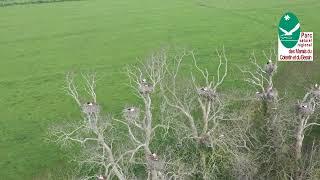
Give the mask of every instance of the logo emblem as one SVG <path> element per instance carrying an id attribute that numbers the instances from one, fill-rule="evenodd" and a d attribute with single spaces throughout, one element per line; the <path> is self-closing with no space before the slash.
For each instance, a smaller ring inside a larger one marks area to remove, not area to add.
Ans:
<path id="1" fill-rule="evenodd" d="M 279 24 L 278 31 L 279 39 L 284 47 L 288 48 L 292 48 L 298 43 L 300 36 L 300 34 L 301 30 L 299 21 L 297 17 L 292 13 L 290 12 L 286 12 L 281 18 Z"/>

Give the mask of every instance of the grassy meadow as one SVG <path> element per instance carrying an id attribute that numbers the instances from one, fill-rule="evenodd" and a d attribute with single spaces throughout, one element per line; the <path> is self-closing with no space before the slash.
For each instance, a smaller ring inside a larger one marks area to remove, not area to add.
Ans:
<path id="1" fill-rule="evenodd" d="M 248 57 L 253 50 L 258 54 L 276 44 L 277 36 L 277 25 L 280 17 L 287 11 L 293 11 L 300 20 L 302 31 L 314 31 L 314 52 L 315 60 L 311 63 L 280 63 L 280 68 L 277 80 L 278 87 L 296 96 L 302 92 L 307 84 L 320 80 L 320 66 L 318 53 L 320 49 L 320 26 L 318 14 L 320 7 L 320 0 L 272 0 L 266 1 L 246 0 L 124 0 L 84 0 L 48 3 L 15 5 L 0 7 L 0 180 L 28 179 L 63 179 L 69 165 L 68 155 L 72 153 L 61 149 L 55 145 L 46 141 L 46 132 L 49 126 L 56 123 L 61 123 L 79 118 L 79 112 L 72 100 L 66 94 L 63 89 L 65 73 L 69 71 L 81 72 L 95 70 L 100 78 L 97 89 L 98 98 L 105 111 L 117 114 L 126 103 L 135 101 L 135 97 L 129 92 L 124 67 L 136 63 L 154 51 L 162 47 L 195 49 L 201 64 L 213 69 L 216 65 L 212 60 L 215 56 L 215 49 L 224 46 L 231 65 L 230 72 L 225 86 L 235 88 L 245 86 L 240 73 L 235 65 L 245 66 L 248 61 Z M 260 59 L 263 64 L 265 59 Z"/>

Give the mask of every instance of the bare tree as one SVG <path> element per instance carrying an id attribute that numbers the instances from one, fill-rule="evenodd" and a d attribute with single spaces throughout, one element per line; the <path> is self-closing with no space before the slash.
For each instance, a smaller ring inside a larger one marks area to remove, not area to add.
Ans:
<path id="1" fill-rule="evenodd" d="M 51 139 L 62 145 L 67 145 L 72 142 L 80 144 L 83 149 L 84 157 L 78 161 L 82 166 L 89 165 L 92 169 L 96 168 L 102 173 L 98 176 L 103 176 L 109 179 L 115 175 L 119 180 L 123 180 L 127 179 L 123 169 L 120 166 L 118 162 L 122 158 L 115 155 L 112 145 L 112 139 L 108 139 L 106 135 L 107 131 L 112 128 L 111 122 L 112 118 L 109 116 L 103 117 L 100 110 L 100 107 L 97 101 L 95 92 L 96 84 L 96 78 L 95 74 L 82 74 L 85 86 L 84 87 L 85 91 L 90 98 L 87 102 L 83 102 L 81 99 L 78 88 L 75 82 L 75 74 L 69 72 L 66 77 L 66 91 L 75 101 L 82 112 L 83 121 L 75 123 L 71 123 L 66 125 L 55 126 L 50 131 Z M 83 179 L 89 179 L 99 175 L 84 176 Z"/>
<path id="2" fill-rule="evenodd" d="M 316 110 L 318 104 L 320 90 L 318 84 L 316 84 L 305 94 L 304 98 L 295 105 L 296 109 L 297 110 L 293 111 L 293 103 L 289 100 L 284 101 L 283 98 L 279 98 L 278 92 L 275 88 L 273 79 L 277 69 L 277 64 L 275 60 L 273 64 L 272 59 L 277 57 L 275 51 L 270 50 L 270 57 L 263 53 L 267 59 L 267 63 L 264 67 L 258 64 L 257 60 L 254 54 L 252 54 L 251 62 L 255 68 L 255 71 L 240 69 L 247 77 L 245 80 L 257 90 L 256 97 L 259 100 L 265 105 L 263 110 L 258 110 L 262 115 L 263 125 L 259 130 L 262 135 L 260 138 L 256 138 L 254 151 L 259 157 L 262 170 L 265 174 L 266 177 L 276 177 L 280 179 L 308 179 L 305 172 L 309 172 L 310 167 L 314 167 L 314 162 L 311 162 L 312 158 L 308 159 L 308 167 L 302 163 L 308 156 L 308 154 L 303 155 L 303 141 L 305 137 L 306 130 L 314 126 L 318 126 L 320 123 L 315 122 L 315 118 L 312 118 Z M 314 154 L 318 150 L 315 148 L 308 152 Z"/>
<path id="3" fill-rule="evenodd" d="M 318 93 L 320 90 L 318 86 L 318 84 L 315 84 L 304 96 L 302 100 L 298 102 L 296 109 L 297 111 L 297 121 L 298 123 L 295 135 L 296 140 L 295 147 L 295 159 L 298 164 L 297 167 L 296 174 L 296 178 L 297 180 L 304 179 L 304 171 L 305 171 L 301 165 L 303 155 L 302 153 L 303 143 L 305 136 L 306 131 L 314 126 L 319 126 L 320 124 L 316 122 L 315 123 L 315 118 L 311 117 L 315 114 L 316 109 L 319 104 Z"/>
<path id="4" fill-rule="evenodd" d="M 231 110 L 231 105 L 233 101 L 232 95 L 228 94 L 224 95 L 219 89 L 223 83 L 228 73 L 228 61 L 224 49 L 221 51 L 216 51 L 219 63 L 216 71 L 214 75 L 210 74 L 207 68 L 202 69 L 199 65 L 194 51 L 184 51 L 179 55 L 175 56 L 171 66 L 167 68 L 167 73 L 166 80 L 161 83 L 161 90 L 164 103 L 169 107 L 168 111 L 174 116 L 176 121 L 175 130 L 177 137 L 181 137 L 178 143 L 182 146 L 190 146 L 192 140 L 196 143 L 193 147 L 195 148 L 195 155 L 191 166 L 198 166 L 194 169 L 194 173 L 204 179 L 211 179 L 218 178 L 217 172 L 229 166 L 232 158 L 241 154 L 237 152 L 241 149 L 248 150 L 249 138 L 246 134 L 250 123 L 244 121 L 244 115 L 237 111 Z M 191 72 L 190 81 L 185 80 L 185 74 L 180 74 L 181 66 L 183 66 L 183 60 L 190 56 L 193 62 L 193 66 L 199 75 Z M 222 166 L 218 165 L 219 157 L 223 161 L 230 162 Z M 188 147 L 191 152 L 191 147 Z"/>
<path id="5" fill-rule="evenodd" d="M 291 176 L 291 167 L 292 160 L 290 156 L 291 153 L 290 148 L 292 141 L 292 136 L 294 127 L 290 108 L 293 106 L 288 106 L 288 102 L 279 96 L 274 84 L 274 76 L 277 71 L 277 62 L 276 58 L 277 56 L 275 50 L 270 49 L 269 54 L 263 51 L 265 58 L 265 64 L 261 66 L 258 62 L 255 53 L 252 53 L 250 60 L 253 70 L 242 67 L 239 68 L 242 73 L 246 76 L 245 81 L 249 83 L 253 87 L 256 92 L 254 96 L 260 106 L 258 106 L 252 110 L 254 114 L 251 118 L 255 119 L 255 124 L 260 124 L 259 126 L 255 125 L 255 130 L 251 131 L 251 134 L 254 140 L 254 144 L 250 156 L 256 157 L 259 171 L 260 177 L 274 178 L 279 179 L 286 179 Z"/>
<path id="6" fill-rule="evenodd" d="M 69 126 L 56 126 L 51 129 L 50 133 L 54 141 L 63 145 L 67 145 L 71 142 L 79 143 L 85 153 L 84 157 L 76 160 L 83 166 L 90 164 L 92 171 L 98 171 L 100 173 L 84 177 L 84 179 L 89 179 L 94 177 L 110 179 L 114 176 L 121 180 L 128 179 L 136 176 L 130 172 L 130 167 L 137 164 L 141 164 L 146 166 L 148 179 L 157 180 L 166 179 L 167 177 L 163 170 L 166 165 L 165 160 L 171 161 L 160 156 L 156 150 L 152 150 L 151 145 L 156 133 L 160 128 L 167 132 L 171 124 L 159 122 L 155 125 L 152 106 L 156 106 L 152 102 L 152 93 L 157 90 L 155 89 L 165 75 L 166 58 L 166 52 L 162 51 L 157 54 L 152 55 L 146 63 L 142 63 L 138 66 L 129 67 L 127 71 L 130 81 L 130 86 L 134 89 L 136 94 L 143 101 L 143 109 L 138 106 L 126 106 L 122 112 L 122 118 L 108 116 L 104 117 L 100 106 L 97 101 L 95 90 L 96 86 L 96 79 L 95 74 L 86 74 L 82 75 L 84 86 L 84 91 L 88 95 L 90 100 L 83 102 L 85 96 L 81 96 L 75 81 L 74 74 L 68 73 L 66 77 L 66 88 L 67 92 L 75 101 L 82 113 L 83 117 L 83 122 L 73 124 Z M 112 129 L 117 127 L 115 123 L 125 126 L 128 130 L 126 135 L 129 139 L 123 141 L 124 145 L 114 144 L 122 142 L 115 142 L 115 138 L 112 134 Z M 144 158 L 139 157 L 140 150 L 143 150 Z M 160 116 L 164 119 L 169 119 L 164 116 Z"/>
<path id="7" fill-rule="evenodd" d="M 223 104 L 219 98 L 218 94 L 217 89 L 223 82 L 227 74 L 227 59 L 224 54 L 225 53 L 221 54 L 217 51 L 220 63 L 218 67 L 217 78 L 217 82 L 215 82 L 214 76 L 210 79 L 208 70 L 199 68 L 195 55 L 193 51 L 189 52 L 189 54 L 193 59 L 194 63 L 194 67 L 201 73 L 202 77 L 205 81 L 203 85 L 198 85 L 194 75 L 191 75 L 192 83 L 192 87 L 183 87 L 184 92 L 177 92 L 182 89 L 176 86 L 179 80 L 177 78 L 183 58 L 188 54 L 185 51 L 181 56 L 177 56 L 174 62 L 175 66 L 173 71 L 170 69 L 166 69 L 169 76 L 167 83 L 163 83 L 161 89 L 162 87 L 163 96 L 168 106 L 172 107 L 180 112 L 185 116 L 188 121 L 188 125 L 191 133 L 191 137 L 198 142 L 207 143 L 206 139 L 210 132 L 212 125 L 210 124 L 214 124 L 218 118 L 222 118 L 219 113 L 223 110 Z M 199 107 L 201 108 L 202 116 L 202 127 L 200 128 L 196 127 L 196 117 L 192 113 L 193 109 Z M 223 63 L 224 65 L 224 71 L 221 77 L 220 73 Z M 199 106 L 195 106 L 196 103 Z"/>
<path id="8" fill-rule="evenodd" d="M 150 145 L 155 135 L 158 128 L 162 128 L 168 131 L 169 125 L 165 124 L 155 124 L 152 109 L 153 105 L 151 96 L 164 76 L 164 71 L 166 63 L 167 56 L 166 51 L 163 50 L 158 53 L 151 56 L 146 63 L 141 63 L 140 66 L 135 66 L 127 68 L 127 72 L 130 82 L 130 86 L 135 92 L 136 96 L 142 99 L 143 104 L 144 108 L 140 110 L 138 107 L 126 107 L 123 112 L 123 116 L 125 120 L 115 119 L 117 121 L 125 125 L 128 129 L 129 136 L 132 141 L 136 147 L 132 153 L 131 157 L 141 149 L 143 149 L 144 159 L 139 159 L 140 163 L 146 165 L 148 172 L 148 179 L 156 180 L 161 179 L 166 179 L 163 173 L 164 161 L 158 154 L 159 153 L 151 149 Z"/>

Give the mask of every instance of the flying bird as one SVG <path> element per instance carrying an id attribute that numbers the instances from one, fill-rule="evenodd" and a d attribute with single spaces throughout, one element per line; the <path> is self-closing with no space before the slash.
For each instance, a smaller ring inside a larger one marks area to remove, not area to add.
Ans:
<path id="1" fill-rule="evenodd" d="M 300 28 L 300 23 L 296 23 L 298 24 L 292 29 L 288 32 L 288 31 L 280 27 L 279 28 L 284 34 L 285 32 L 284 36 L 292 36 L 292 34 Z"/>

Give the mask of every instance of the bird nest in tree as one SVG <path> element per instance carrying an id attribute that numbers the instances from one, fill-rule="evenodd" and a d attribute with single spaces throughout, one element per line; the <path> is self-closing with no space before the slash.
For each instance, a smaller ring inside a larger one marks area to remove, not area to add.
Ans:
<path id="1" fill-rule="evenodd" d="M 314 111 L 314 110 L 311 104 L 309 103 L 301 102 L 303 103 L 298 103 L 297 108 L 298 113 L 302 115 L 311 115 Z"/>
<path id="2" fill-rule="evenodd" d="M 139 86 L 139 92 L 142 94 L 148 94 L 152 93 L 154 89 L 153 85 L 150 84 L 145 82 L 142 82 Z"/>
<path id="3" fill-rule="evenodd" d="M 277 68 L 276 64 L 271 63 L 273 62 L 268 62 L 265 66 L 264 70 L 265 70 L 266 73 L 270 76 L 274 74 L 276 72 Z"/>
<path id="4" fill-rule="evenodd" d="M 98 114 L 100 112 L 100 108 L 98 104 L 93 102 L 88 102 L 84 104 L 83 103 L 82 108 L 83 112 L 89 115 L 94 114 Z"/>
<path id="5" fill-rule="evenodd" d="M 97 176 L 97 180 L 107 180 L 107 177 L 102 175 L 98 175 L 100 176 Z"/>
<path id="6" fill-rule="evenodd" d="M 278 95 L 278 94 L 277 90 L 271 87 L 267 89 L 265 93 L 265 98 L 269 101 L 273 101 L 277 99 Z"/>
<path id="7" fill-rule="evenodd" d="M 207 146 L 211 145 L 210 144 L 210 138 L 208 134 L 202 134 L 199 139 L 199 142 L 204 145 Z"/>
<path id="8" fill-rule="evenodd" d="M 320 99 L 320 88 L 316 83 L 315 87 L 312 88 L 311 91 L 312 94 L 315 98 Z"/>
<path id="9" fill-rule="evenodd" d="M 278 94 L 277 90 L 271 87 L 269 87 L 264 91 L 266 92 L 256 92 L 256 96 L 258 100 L 261 100 L 274 101 L 278 98 Z"/>
<path id="10" fill-rule="evenodd" d="M 130 122 L 139 119 L 140 113 L 140 112 L 139 108 L 135 107 L 128 107 L 124 109 L 123 112 L 123 116 L 126 120 Z"/>
<path id="11" fill-rule="evenodd" d="M 265 93 L 257 92 L 256 91 L 256 96 L 258 100 L 264 100 L 265 98 Z"/>
<path id="12" fill-rule="evenodd" d="M 148 161 L 147 159 L 148 165 L 148 167 L 154 170 L 155 170 L 159 171 L 163 169 L 164 165 L 164 162 L 160 160 L 158 156 L 154 153 L 152 155 L 151 153 L 148 157 Z"/>
<path id="13" fill-rule="evenodd" d="M 214 100 L 217 96 L 217 92 L 216 94 L 215 90 L 212 89 L 207 87 L 199 87 L 201 88 L 197 88 L 197 92 L 200 96 L 209 100 Z"/>

